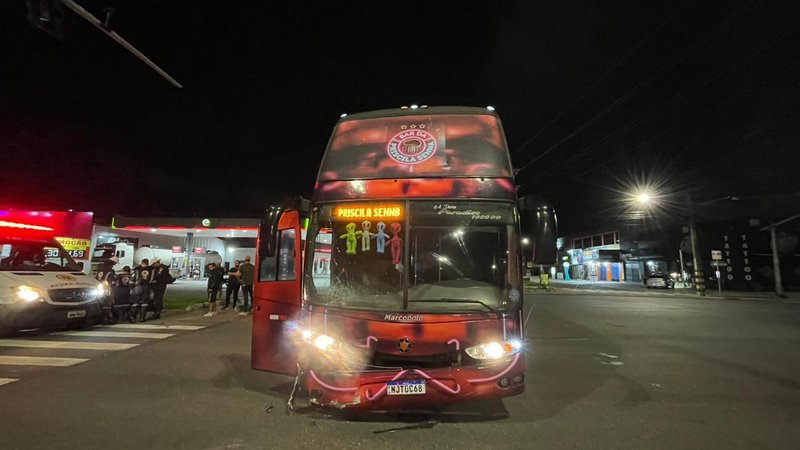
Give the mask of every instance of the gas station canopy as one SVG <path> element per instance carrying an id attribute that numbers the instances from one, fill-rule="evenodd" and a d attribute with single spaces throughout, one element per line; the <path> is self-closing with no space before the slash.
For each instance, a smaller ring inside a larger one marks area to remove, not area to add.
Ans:
<path id="1" fill-rule="evenodd" d="M 165 217 L 138 217 L 114 216 L 111 225 L 113 229 L 133 231 L 180 237 L 184 237 L 191 232 L 197 237 L 236 238 L 256 238 L 259 222 L 258 218 L 201 218 L 193 217 L 189 218 Z"/>

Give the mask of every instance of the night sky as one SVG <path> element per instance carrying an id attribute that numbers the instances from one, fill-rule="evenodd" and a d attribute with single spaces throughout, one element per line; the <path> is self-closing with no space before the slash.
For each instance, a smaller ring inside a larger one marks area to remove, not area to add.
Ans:
<path id="1" fill-rule="evenodd" d="M 522 193 L 542 193 L 554 204 L 562 232 L 578 232 L 611 217 L 623 191 L 636 179 L 658 184 L 666 194 L 691 188 L 699 199 L 800 191 L 800 8 L 793 1 L 510 1 L 286 2 L 76 1 L 99 18 L 105 6 L 113 5 L 112 28 L 185 86 L 178 90 L 104 34 L 64 7 L 64 35 L 59 39 L 33 27 L 27 19 L 25 0 L 0 2 L 0 207 L 94 210 L 101 218 L 114 214 L 255 217 L 271 203 L 287 196 L 310 195 L 319 162 L 331 131 L 340 114 L 412 104 L 494 106 L 503 121 Z"/>

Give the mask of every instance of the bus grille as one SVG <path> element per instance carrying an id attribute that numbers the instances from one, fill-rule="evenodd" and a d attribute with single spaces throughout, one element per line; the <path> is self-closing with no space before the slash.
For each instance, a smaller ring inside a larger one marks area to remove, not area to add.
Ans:
<path id="1" fill-rule="evenodd" d="M 398 367 L 405 370 L 412 369 L 431 369 L 438 368 L 457 367 L 461 365 L 458 351 L 451 351 L 451 352 L 429 355 L 402 355 L 382 353 L 373 353 L 372 358 L 371 365 L 375 367 Z"/>

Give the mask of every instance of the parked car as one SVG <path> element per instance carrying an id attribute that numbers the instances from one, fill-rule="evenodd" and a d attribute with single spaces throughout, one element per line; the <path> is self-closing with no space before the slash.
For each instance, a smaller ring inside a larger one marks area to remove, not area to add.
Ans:
<path id="1" fill-rule="evenodd" d="M 654 273 L 646 276 L 644 283 L 647 288 L 657 288 L 674 289 L 675 285 L 674 281 L 669 274 L 659 273 Z"/>

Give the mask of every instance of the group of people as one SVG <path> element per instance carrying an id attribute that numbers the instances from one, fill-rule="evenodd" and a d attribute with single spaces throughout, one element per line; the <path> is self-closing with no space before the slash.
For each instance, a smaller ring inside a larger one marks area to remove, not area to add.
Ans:
<path id="1" fill-rule="evenodd" d="M 224 284 L 226 284 L 225 301 L 221 309 L 223 311 L 227 310 L 232 307 L 240 315 L 244 316 L 251 313 L 252 304 L 254 273 L 254 266 L 251 262 L 250 256 L 245 256 L 244 262 L 237 261 L 227 270 L 227 284 L 225 280 L 225 269 L 212 262 L 208 266 L 208 295 L 209 309 L 205 316 L 211 317 L 217 314 L 217 298 Z M 243 297 L 241 305 L 237 305 L 240 289 Z"/>
<path id="2" fill-rule="evenodd" d="M 103 322 L 128 321 L 133 322 L 138 321 L 143 322 L 148 319 L 147 311 L 153 312 L 149 319 L 159 319 L 163 308 L 163 300 L 167 285 L 174 280 L 169 272 L 169 268 L 163 265 L 158 257 L 152 260 L 142 259 L 139 265 L 133 269 L 126 265 L 118 274 L 113 268 L 120 260 L 116 257 L 112 257 L 100 266 L 96 275 L 97 280 L 103 283 L 105 294 L 99 301 L 103 307 Z"/>

